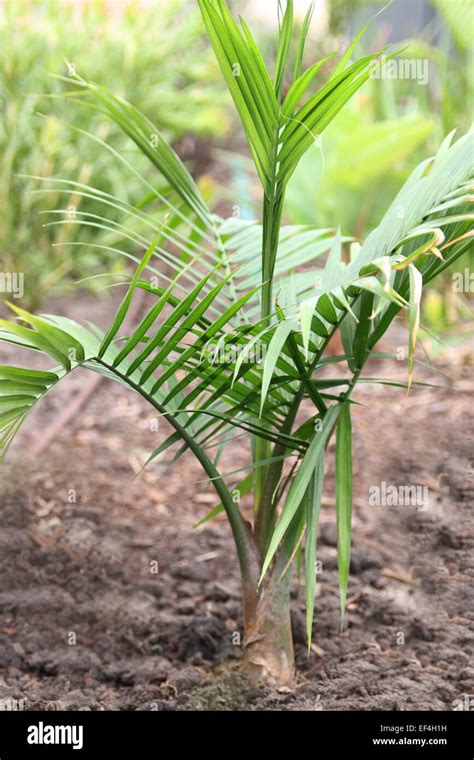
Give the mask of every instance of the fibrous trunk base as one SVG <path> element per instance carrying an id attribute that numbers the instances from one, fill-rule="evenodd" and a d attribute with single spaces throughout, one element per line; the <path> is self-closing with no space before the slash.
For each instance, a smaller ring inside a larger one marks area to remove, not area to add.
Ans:
<path id="1" fill-rule="evenodd" d="M 294 656 L 290 612 L 290 596 L 289 591 L 290 579 L 289 576 L 278 583 L 272 580 L 259 594 L 255 604 L 247 605 L 245 625 L 245 647 L 244 668 L 254 681 L 278 686 L 286 685 L 292 682 L 294 678 Z"/>

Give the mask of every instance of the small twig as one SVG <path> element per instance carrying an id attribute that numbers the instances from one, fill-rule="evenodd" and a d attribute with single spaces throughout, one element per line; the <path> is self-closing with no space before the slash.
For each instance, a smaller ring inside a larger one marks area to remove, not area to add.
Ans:
<path id="1" fill-rule="evenodd" d="M 105 378 L 100 375 L 96 375 L 89 379 L 87 384 L 82 389 L 71 404 L 70 403 L 46 430 L 44 434 L 30 449 L 29 453 L 34 457 L 39 457 L 49 446 L 59 434 L 63 428 L 76 418 L 77 414 L 93 394 L 96 389 Z"/>

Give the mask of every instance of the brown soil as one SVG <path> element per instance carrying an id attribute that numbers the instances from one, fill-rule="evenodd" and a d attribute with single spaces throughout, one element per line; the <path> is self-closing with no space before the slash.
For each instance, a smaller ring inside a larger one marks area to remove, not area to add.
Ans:
<path id="1" fill-rule="evenodd" d="M 217 503 L 196 462 L 187 455 L 170 474 L 167 470 L 169 458 L 153 464 L 134 480 L 143 461 L 168 432 L 163 422 L 155 433 L 146 404 L 119 386 L 105 381 L 70 429 L 65 429 L 39 461 L 32 461 L 27 449 L 88 378 L 87 372 L 77 372 L 43 402 L 30 419 L 10 453 L 0 485 L 1 588 L 0 593 L 0 699 L 26 699 L 26 709 L 139 710 L 237 709 L 296 710 L 447 710 L 474 693 L 474 652 L 473 557 L 472 402 L 465 368 L 449 366 L 454 382 L 441 378 L 444 389 L 415 389 L 403 403 L 404 390 L 365 384 L 355 397 L 367 406 L 354 408 L 355 484 L 353 550 L 345 629 L 340 633 L 333 484 L 331 470 L 327 474 L 318 556 L 322 560 L 312 652 L 306 652 L 303 591 L 295 580 L 293 597 L 294 635 L 299 679 L 292 690 L 255 689 L 238 671 L 241 649 L 236 643 L 242 624 L 235 553 L 224 517 L 197 531 L 192 525 Z M 369 506 L 369 488 L 382 482 L 395 485 L 428 486 L 429 508 Z M 407 369 L 390 360 L 371 368 L 371 373 L 403 378 Z M 237 443 L 224 462 L 227 470 L 236 469 L 246 456 Z M 440 375 L 422 366 L 417 378 L 440 383 Z"/>

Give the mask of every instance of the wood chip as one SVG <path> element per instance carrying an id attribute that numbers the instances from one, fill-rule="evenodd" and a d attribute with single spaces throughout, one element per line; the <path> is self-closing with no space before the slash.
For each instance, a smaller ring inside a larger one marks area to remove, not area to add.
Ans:
<path id="1" fill-rule="evenodd" d="M 407 572 L 402 569 L 396 569 L 392 570 L 387 568 L 381 571 L 381 574 L 385 577 L 391 578 L 399 581 L 403 583 L 414 586 L 418 586 L 419 582 L 414 580 Z"/>

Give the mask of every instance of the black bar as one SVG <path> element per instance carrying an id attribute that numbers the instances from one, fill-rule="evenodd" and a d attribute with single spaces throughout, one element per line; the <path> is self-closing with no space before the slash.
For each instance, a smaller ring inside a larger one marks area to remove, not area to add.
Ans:
<path id="1" fill-rule="evenodd" d="M 345 752 L 373 758 L 451 758 L 455 760 L 471 760 L 474 756 L 474 728 L 473 713 L 468 711 L 438 712 L 264 712 L 25 712 L 0 712 L 0 760 L 17 760 L 24 757 L 52 758 L 129 757 L 135 760 L 179 752 L 213 757 L 238 752 L 242 758 L 254 756 L 257 748 L 269 753 L 278 750 L 280 757 L 291 745 L 302 757 L 331 759 Z M 46 743 L 51 739 L 59 742 L 68 740 L 78 746 Z M 42 744 L 28 743 L 33 741 L 42 740 Z"/>

